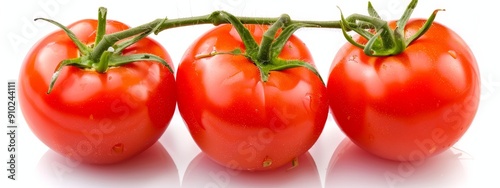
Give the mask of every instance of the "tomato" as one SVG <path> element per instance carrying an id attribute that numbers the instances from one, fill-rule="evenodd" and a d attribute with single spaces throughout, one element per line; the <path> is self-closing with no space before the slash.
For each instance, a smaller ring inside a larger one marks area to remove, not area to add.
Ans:
<path id="1" fill-rule="evenodd" d="M 52 76 L 58 65 L 62 60 L 79 57 L 79 51 L 77 47 L 63 31 L 56 31 L 40 40 L 31 50 L 25 59 L 19 74 L 19 94 L 20 106 L 25 119 L 33 133 L 45 144 L 53 150 L 75 161 L 96 164 L 116 163 L 130 158 L 142 152 L 154 144 L 165 131 L 173 115 L 176 103 L 175 82 L 174 76 L 167 67 L 157 62 L 139 61 L 117 67 L 111 67 L 106 73 L 98 73 L 93 70 L 67 66 L 62 69 L 52 91 L 47 95 L 48 89 Z M 142 53 L 150 53 L 163 58 L 173 66 L 168 53 L 160 44 L 149 38 L 145 38 L 122 51 L 123 55 Z M 97 24 L 97 20 L 80 20 L 68 26 L 83 43 L 90 45 L 95 39 Z M 106 33 L 114 33 L 129 28 L 125 24 L 115 21 L 107 20 Z"/>
<path id="2" fill-rule="evenodd" d="M 271 71 L 266 82 L 262 81 L 259 70 L 256 65 L 244 56 L 240 55 L 222 53 L 232 51 L 238 48 L 245 52 L 245 47 L 236 29 L 232 25 L 225 24 L 216 27 L 198 38 L 185 53 L 177 70 L 177 76 L 178 108 L 195 142 L 208 157 L 220 164 L 234 169 L 249 170 L 261 170 L 274 169 L 292 161 L 309 150 L 318 138 L 324 127 L 328 113 L 328 106 L 325 86 L 319 77 L 309 69 L 302 67 L 292 68 L 280 71 Z M 292 35 L 279 55 L 283 59 L 299 59 L 314 65 L 310 53 L 302 41 Z M 257 42 L 261 40 L 263 32 L 267 30 L 269 26 L 257 25 L 245 25 Z M 196 58 L 210 53 L 215 50 L 221 53 L 212 57 Z"/>
<path id="3" fill-rule="evenodd" d="M 398 55 L 383 57 L 371 57 L 364 54 L 362 49 L 356 47 L 349 43 L 341 48 L 333 61 L 327 85 L 328 94 L 331 112 L 338 126 L 355 144 L 367 151 L 383 158 L 401 161 L 417 161 L 438 154 L 448 149 L 462 137 L 472 122 L 479 104 L 480 86 L 479 72 L 475 58 L 469 47 L 458 34 L 441 24 L 435 22 L 424 35 L 409 45 L 405 51 Z M 424 24 L 425 20 L 419 19 L 413 19 L 408 22 L 404 31 L 406 36 L 412 35 Z M 357 36 L 356 40 L 360 43 L 367 42 Z M 394 22 L 389 26 L 395 28 Z"/>

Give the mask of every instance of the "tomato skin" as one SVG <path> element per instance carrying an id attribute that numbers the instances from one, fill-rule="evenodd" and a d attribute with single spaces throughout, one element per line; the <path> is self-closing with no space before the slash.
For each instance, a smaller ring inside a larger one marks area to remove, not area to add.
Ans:
<path id="1" fill-rule="evenodd" d="M 460 139 L 469 127 L 476 113 L 479 104 L 480 86 L 479 72 L 476 61 L 471 51 L 464 41 L 454 32 L 448 28 L 435 22 L 427 33 L 413 43 L 401 54 L 388 57 L 370 57 L 365 55 L 362 50 L 348 43 L 340 49 L 332 64 L 327 86 L 331 112 L 340 129 L 356 144 L 367 151 L 383 158 L 401 161 L 413 161 L 423 159 L 445 151 Z M 410 36 L 422 26 L 425 20 L 417 19 L 411 19 L 405 28 L 406 36 Z M 365 42 L 358 38 L 358 42 Z M 394 21 L 391 26 L 395 26 Z"/>
<path id="2" fill-rule="evenodd" d="M 20 106 L 24 116 L 30 128 L 37 137 L 54 151 L 78 162 L 98 164 L 105 164 L 116 163 L 130 158 L 144 151 L 156 142 L 166 129 L 174 113 L 176 102 L 175 81 L 174 76 L 167 67 L 155 62 L 135 62 L 119 67 L 112 67 L 105 73 L 98 73 L 92 70 L 86 70 L 74 67 L 65 67 L 61 72 L 50 94 L 47 93 L 51 78 L 57 66 L 62 60 L 79 57 L 78 49 L 64 32 L 58 31 L 47 36 L 34 45 L 24 61 L 19 76 L 19 92 Z M 149 53 L 154 54 L 165 59 L 173 67 L 169 54 L 156 41 L 146 38 L 124 50 L 122 54 Z M 94 41 L 97 25 L 97 20 L 80 20 L 68 26 L 84 44 L 89 44 Z M 124 30 L 129 27 L 124 24 L 116 21 L 108 20 L 106 32 L 111 33 Z"/>
<path id="3" fill-rule="evenodd" d="M 196 55 L 207 54 L 215 49 L 219 52 L 228 52 L 238 48 L 245 50 L 244 45 L 235 29 L 229 25 L 221 25 L 206 33 L 194 42 L 190 48 L 186 51 L 177 71 L 178 108 L 194 140 L 206 155 L 220 164 L 234 169 L 249 170 L 266 170 L 278 168 L 306 152 L 315 143 L 323 129 L 328 115 L 328 106 L 326 95 L 326 88 L 317 75 L 305 68 L 294 68 L 281 71 L 271 71 L 268 82 L 261 81 L 259 70 L 253 63 L 243 56 L 239 55 L 221 54 L 204 58 L 195 58 Z M 303 43 L 293 35 L 283 49 L 279 57 L 285 59 L 299 59 L 312 63 L 312 57 Z M 269 27 L 257 25 L 246 25 L 254 37 L 256 41 L 260 42 L 263 32 Z M 264 161 L 273 163 L 269 166 L 264 168 Z"/>

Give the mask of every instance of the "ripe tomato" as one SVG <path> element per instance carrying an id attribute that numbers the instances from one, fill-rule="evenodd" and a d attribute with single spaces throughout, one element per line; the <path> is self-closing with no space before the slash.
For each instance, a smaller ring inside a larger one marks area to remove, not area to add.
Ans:
<path id="1" fill-rule="evenodd" d="M 51 149 L 61 154 L 79 162 L 102 164 L 118 162 L 132 157 L 147 149 L 156 142 L 166 129 L 174 113 L 176 101 L 174 76 L 167 67 L 159 63 L 146 61 L 135 62 L 119 67 L 112 67 L 105 73 L 98 73 L 92 70 L 81 69 L 76 67 L 65 67 L 61 72 L 50 94 L 47 93 L 51 78 L 58 65 L 62 60 L 79 57 L 78 48 L 63 31 L 57 31 L 45 37 L 33 46 L 26 58 L 19 73 L 19 96 L 20 104 L 24 117 L 34 134 Z M 154 54 L 170 62 L 170 58 L 165 49 L 152 39 L 145 38 L 124 50 L 123 54 L 149 53 Z M 94 41 L 97 25 L 97 20 L 80 20 L 67 27 L 74 32 L 79 40 L 88 45 Z M 124 30 L 129 27 L 117 21 L 107 21 L 107 34 Z"/>
<path id="2" fill-rule="evenodd" d="M 402 161 L 415 161 L 443 152 L 459 140 L 469 127 L 474 117 L 478 107 L 480 91 L 480 84 L 479 73 L 476 61 L 471 51 L 465 42 L 454 32 L 448 28 L 438 23 L 433 23 L 429 30 L 421 37 L 415 41 L 401 54 L 387 57 L 370 57 L 364 54 L 363 50 L 348 43 L 340 49 L 333 62 L 327 85 L 330 106 L 332 114 L 341 130 L 356 144 L 367 151 L 384 158 Z M 405 30 L 406 36 L 412 35 L 424 24 L 425 20 L 413 19 L 407 23 Z M 367 41 L 358 37 L 357 41 L 363 43 Z M 389 25 L 394 28 L 395 22 Z"/>
<path id="3" fill-rule="evenodd" d="M 259 170 L 274 169 L 292 161 L 309 150 L 318 138 L 324 127 L 328 113 L 328 106 L 326 95 L 326 89 L 320 78 L 310 70 L 304 67 L 292 68 L 280 71 L 271 71 L 267 82 L 262 82 L 259 70 L 253 62 L 241 55 L 223 54 L 197 59 L 198 55 L 209 54 L 214 50 L 221 52 L 228 52 L 238 48 L 244 51 L 245 47 L 237 31 L 230 25 L 221 25 L 207 32 L 193 43 L 191 47 L 186 51 L 178 69 L 177 76 L 178 108 L 194 140 L 206 155 L 220 164 L 234 169 L 251 170 Z M 312 58 L 306 46 L 296 37 L 292 35 L 278 57 L 285 59 L 299 59 L 312 64 Z M 261 40 L 263 32 L 267 30 L 269 26 L 251 25 L 246 26 L 257 42 Z"/>

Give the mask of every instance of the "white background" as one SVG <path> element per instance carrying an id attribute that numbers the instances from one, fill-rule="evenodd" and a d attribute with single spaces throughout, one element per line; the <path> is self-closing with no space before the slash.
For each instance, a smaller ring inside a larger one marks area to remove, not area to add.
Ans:
<path id="1" fill-rule="evenodd" d="M 292 171 L 280 170 L 262 173 L 234 173 L 214 164 L 205 158 L 192 140 L 180 116 L 176 113 L 166 132 L 156 145 L 131 161 L 116 166 L 96 167 L 70 163 L 50 150 L 33 135 L 21 116 L 17 119 L 20 123 L 18 130 L 18 168 L 16 181 L 9 180 L 6 173 L 0 180 L 2 187 L 36 186 L 41 187 L 88 187 L 92 186 L 115 187 L 181 187 L 227 187 L 257 186 L 316 187 L 476 187 L 481 184 L 499 188 L 497 171 L 500 166 L 496 143 L 500 143 L 498 120 L 500 81 L 498 54 L 498 33 L 494 19 L 498 17 L 493 1 L 454 1 L 437 0 L 419 2 L 413 17 L 428 17 L 435 8 L 443 8 L 447 10 L 438 14 L 436 21 L 443 23 L 461 35 L 474 51 L 481 72 L 482 88 L 481 101 L 477 115 L 469 130 L 453 148 L 439 156 L 424 161 L 417 165 L 381 160 L 365 153 L 348 141 L 340 131 L 330 115 L 323 133 L 317 142 L 301 160 L 300 166 Z M 8 80 L 17 79 L 20 66 L 29 49 L 37 40 L 56 29 L 53 25 L 31 21 L 36 17 L 45 17 L 54 19 L 66 25 L 83 18 L 96 18 L 98 6 L 108 7 L 108 18 L 122 21 L 133 27 L 163 17 L 174 18 L 204 15 L 220 8 L 240 16 L 269 16 L 276 17 L 283 13 L 287 13 L 296 20 L 338 20 L 340 16 L 336 5 L 340 6 L 345 14 L 358 13 L 366 14 L 367 0 L 339 0 L 335 1 L 301 0 L 268 2 L 264 1 L 223 0 L 157 1 L 150 0 L 132 1 L 105 1 L 89 0 L 85 1 L 53 0 L 0 1 L 0 44 L 2 85 L 6 86 Z M 301 29 L 296 34 L 308 45 L 323 78 L 327 78 L 330 65 L 336 52 L 345 41 L 337 29 Z M 176 66 L 184 52 L 194 39 L 213 26 L 202 25 L 168 30 L 154 36 L 169 52 Z M 385 19 L 398 19 L 409 0 L 372 0 L 373 5 Z M 2 137 L 1 161 L 7 160 L 7 135 L 2 133 Z M 7 125 L 6 113 L 6 91 L 1 100 L 5 107 L 1 107 L 3 125 Z M 387 176 L 400 178 L 393 181 L 388 181 Z M 22 39 L 17 43 L 12 42 L 13 38 Z M 4 162 L 2 168 L 7 169 Z"/>

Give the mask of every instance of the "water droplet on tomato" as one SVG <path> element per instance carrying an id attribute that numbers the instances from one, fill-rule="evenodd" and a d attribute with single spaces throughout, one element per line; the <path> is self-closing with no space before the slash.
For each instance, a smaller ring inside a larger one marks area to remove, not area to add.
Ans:
<path id="1" fill-rule="evenodd" d="M 430 154 L 432 154 L 436 151 L 437 147 L 435 146 L 434 146 L 427 152 Z M 451 146 L 446 146 L 448 147 L 452 146 L 450 145 Z"/>
<path id="2" fill-rule="evenodd" d="M 457 55 L 455 51 L 453 50 L 449 50 L 448 53 L 452 58 L 456 59 L 457 57 Z"/>
<path id="3" fill-rule="evenodd" d="M 118 154 L 123 153 L 124 147 L 125 146 L 121 143 L 117 143 L 119 144 L 115 144 L 112 148 L 113 151 Z"/>
<path id="4" fill-rule="evenodd" d="M 314 104 L 313 103 L 313 96 L 309 93 L 307 93 L 303 99 L 303 104 L 305 109 L 309 112 L 311 112 Z"/>

